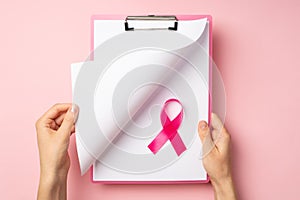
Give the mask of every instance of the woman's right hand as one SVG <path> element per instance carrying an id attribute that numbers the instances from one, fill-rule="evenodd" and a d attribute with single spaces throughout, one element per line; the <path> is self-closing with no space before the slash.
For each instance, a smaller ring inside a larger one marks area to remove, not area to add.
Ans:
<path id="1" fill-rule="evenodd" d="M 230 149 L 230 135 L 219 118 L 216 114 L 212 113 L 211 120 L 212 132 L 206 121 L 200 121 L 198 125 L 198 132 L 203 145 L 203 164 L 211 180 L 211 182 L 214 188 L 215 198 L 216 199 L 228 200 L 226 199 L 234 200 L 236 199 L 236 195 L 234 186 L 232 178 L 231 168 Z"/>

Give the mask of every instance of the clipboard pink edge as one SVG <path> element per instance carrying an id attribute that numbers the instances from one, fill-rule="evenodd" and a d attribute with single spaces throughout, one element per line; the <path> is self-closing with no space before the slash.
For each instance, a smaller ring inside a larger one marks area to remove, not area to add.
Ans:
<path id="1" fill-rule="evenodd" d="M 210 15 L 176 15 L 176 16 L 179 21 L 182 20 L 194 20 L 198 19 L 207 18 L 209 22 L 209 58 L 210 56 L 209 63 L 209 98 L 208 119 L 208 123 L 210 126 L 212 107 L 212 16 Z M 102 181 L 94 180 L 93 177 L 93 167 L 92 165 L 90 172 L 90 177 L 92 182 L 95 183 L 116 184 L 182 184 L 203 183 L 207 183 L 211 180 L 210 179 L 208 175 L 206 180 L 192 181 Z M 97 20 L 117 20 L 124 19 L 128 16 L 126 15 L 92 15 L 91 18 L 91 28 L 90 53 L 91 51 L 90 59 L 93 60 L 94 42 L 94 21 Z"/>

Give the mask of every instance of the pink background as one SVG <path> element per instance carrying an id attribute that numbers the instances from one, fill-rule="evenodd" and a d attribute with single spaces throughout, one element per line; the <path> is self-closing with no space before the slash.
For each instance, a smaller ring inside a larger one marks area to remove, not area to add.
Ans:
<path id="1" fill-rule="evenodd" d="M 1 162 L 0 177 L 0 199 L 32 199 L 36 197 L 39 175 L 39 163 L 34 124 L 37 118 L 55 102 L 71 102 L 70 63 L 84 60 L 89 53 L 90 45 L 90 17 L 94 14 L 207 14 L 213 15 L 213 52 L 215 61 L 223 76 L 227 94 L 227 109 L 226 124 L 232 135 L 233 149 L 233 169 L 240 199 L 273 199 L 298 199 L 300 194 L 299 186 L 300 178 L 300 135 L 298 130 L 300 105 L 300 76 L 299 46 L 300 42 L 300 2 L 296 0 L 262 0 L 243 2 L 239 0 L 225 1 L 201 0 L 167 1 L 156 0 L 148 1 L 135 0 L 119 1 L 115 0 L 74 1 L 14 1 L 0 2 L 0 56 L 1 60 L 0 83 L 1 98 L 0 111 L 1 134 L 0 147 Z M 68 191 L 69 199 L 155 199 L 213 199 L 213 193 L 210 184 L 181 185 L 104 185 L 91 183 L 89 173 L 81 178 L 75 150 L 74 138 L 72 138 L 70 148 L 72 163 L 69 175 Z"/>

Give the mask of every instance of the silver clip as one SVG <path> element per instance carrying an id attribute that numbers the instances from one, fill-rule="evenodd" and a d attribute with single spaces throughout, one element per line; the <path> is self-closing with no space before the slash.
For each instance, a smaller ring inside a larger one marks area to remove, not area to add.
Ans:
<path id="1" fill-rule="evenodd" d="M 125 20 L 125 31 L 143 30 L 170 30 L 177 31 L 178 25 L 178 21 L 176 16 L 160 16 L 152 15 L 149 15 L 145 16 L 127 16 Z M 173 27 L 159 28 L 153 28 L 153 27 L 138 29 L 133 27 L 129 27 L 128 21 L 131 21 L 129 20 L 133 20 L 154 21 L 174 21 L 174 25 Z"/>

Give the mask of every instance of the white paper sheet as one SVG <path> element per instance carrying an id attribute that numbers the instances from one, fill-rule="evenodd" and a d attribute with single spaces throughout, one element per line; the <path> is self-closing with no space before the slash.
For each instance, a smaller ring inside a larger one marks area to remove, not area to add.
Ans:
<path id="1" fill-rule="evenodd" d="M 119 169 L 123 166 L 113 165 L 115 161 L 108 161 L 116 159 L 115 162 L 119 162 L 117 153 L 118 151 L 106 153 L 100 160 L 100 156 L 95 156 L 95 152 L 91 153 L 81 137 L 82 133 L 76 132 L 76 142 L 79 161 L 82 174 L 86 172 L 92 164 L 94 164 L 93 179 L 103 181 L 178 181 L 201 180 L 206 180 L 207 176 L 199 156 L 201 149 L 201 141 L 196 137 L 185 153 L 179 158 L 161 168 L 150 171 L 146 170 L 142 172 L 137 170 L 138 174 L 131 171 Z M 173 59 L 168 53 L 157 53 L 150 50 L 148 51 L 137 52 L 121 58 L 114 63 L 99 82 L 94 94 L 95 103 L 94 106 L 97 122 L 101 124 L 103 132 L 106 133 L 105 137 L 112 141 L 120 134 L 118 127 L 114 125 L 114 120 L 107 117 L 112 106 L 109 98 L 105 101 L 103 97 L 107 97 L 112 96 L 113 88 L 124 75 L 132 68 L 139 67 L 142 59 L 147 60 L 151 56 L 152 62 L 157 61 L 157 63 L 166 62 Z M 199 42 L 206 53 L 207 57 L 202 59 L 207 59 L 206 66 L 201 66 L 201 72 L 204 82 L 208 80 L 208 43 L 208 22 L 206 18 L 201 20 L 183 21 L 179 21 L 178 32 L 188 37 L 193 41 Z M 124 20 L 96 20 L 94 24 L 94 46 L 97 47 L 110 38 L 124 32 L 123 27 Z M 207 86 L 205 89 L 205 83 L 201 86 L 197 76 L 187 69 L 182 71 L 181 74 L 188 78 L 195 94 L 202 91 L 201 98 L 201 105 L 198 105 L 202 110 L 197 121 L 203 119 L 208 120 L 208 91 Z M 142 155 L 148 153 L 149 149 L 145 148 L 153 139 L 155 135 L 151 137 L 146 137 L 143 141 L 121 136 L 114 145 L 129 153 Z M 131 105 L 139 105 L 147 95 L 154 93 L 158 89 L 154 86 L 150 86 L 137 91 L 131 100 Z M 76 80 L 81 69 L 85 63 L 73 63 L 71 67 L 72 77 L 72 88 L 74 93 Z M 101 155 L 112 145 L 106 141 L 99 141 L 94 141 L 97 145 L 96 154 Z M 137 119 L 137 124 L 146 126 L 153 122 L 152 116 L 143 115 Z M 162 92 L 159 96 L 166 99 L 178 97 L 170 89 Z M 100 88 L 101 82 L 105 85 L 110 85 L 110 87 Z M 136 112 L 135 107 L 129 106 L 129 110 Z M 136 22 L 140 27 L 144 23 Z M 152 82 L 160 81 L 160 77 Z M 122 120 L 126 122 L 126 114 Z M 196 126 L 193 135 L 197 135 L 196 130 Z M 152 109 L 160 109 L 158 106 Z M 133 59 L 137 57 L 141 60 Z M 170 146 L 169 142 L 166 146 Z M 107 163 L 113 163 L 112 165 Z"/>

